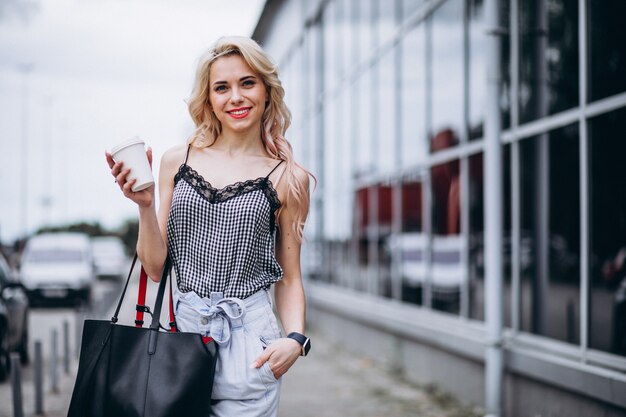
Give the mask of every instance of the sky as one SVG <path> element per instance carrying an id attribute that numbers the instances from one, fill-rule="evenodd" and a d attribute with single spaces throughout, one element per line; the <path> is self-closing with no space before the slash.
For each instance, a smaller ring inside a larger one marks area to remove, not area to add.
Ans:
<path id="1" fill-rule="evenodd" d="M 251 35 L 264 4 L 264 0 L 221 1 L 217 0 L 0 0 L 0 240 L 5 244 L 44 225 L 61 225 L 80 221 L 97 222 L 108 228 L 115 228 L 138 215 L 136 206 L 124 198 L 114 181 L 104 157 L 105 150 L 130 137 L 138 136 L 153 148 L 155 177 L 162 153 L 172 146 L 184 142 L 194 129 L 185 102 L 190 93 L 198 57 L 221 35 Z M 29 3 L 27 18 L 10 4 Z"/>

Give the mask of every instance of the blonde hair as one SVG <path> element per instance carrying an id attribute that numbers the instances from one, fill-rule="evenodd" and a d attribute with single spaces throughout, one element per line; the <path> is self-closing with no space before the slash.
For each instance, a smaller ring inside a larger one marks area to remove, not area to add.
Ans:
<path id="1" fill-rule="evenodd" d="M 212 64 L 221 57 L 235 55 L 241 56 L 247 64 L 263 81 L 269 98 L 262 116 L 260 136 L 265 149 L 273 158 L 285 160 L 284 174 L 287 182 L 287 200 L 299 207 L 296 213 L 293 229 L 298 241 L 302 241 L 304 225 L 308 212 L 310 201 L 309 192 L 304 181 L 296 176 L 294 170 L 298 166 L 315 180 L 314 176 L 295 161 L 291 145 L 284 136 L 291 122 L 291 114 L 284 101 L 285 93 L 278 75 L 278 67 L 254 40 L 240 36 L 221 37 L 200 59 L 196 73 L 194 86 L 188 104 L 189 113 L 196 126 L 196 130 L 189 140 L 189 144 L 200 148 L 212 146 L 222 131 L 221 123 L 212 111 L 209 101 L 209 77 Z M 281 208 L 276 216 L 280 216 Z"/>

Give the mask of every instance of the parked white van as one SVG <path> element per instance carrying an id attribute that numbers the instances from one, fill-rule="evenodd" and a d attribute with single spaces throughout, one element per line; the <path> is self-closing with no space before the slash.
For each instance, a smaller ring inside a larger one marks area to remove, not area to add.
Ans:
<path id="1" fill-rule="evenodd" d="M 128 268 L 128 258 L 126 255 L 124 245 L 120 238 L 113 236 L 100 236 L 92 238 L 92 243 L 95 271 L 96 276 L 99 278 L 107 277 L 119 279 L 123 278 Z"/>
<path id="2" fill-rule="evenodd" d="M 90 301 L 91 291 L 95 276 L 94 271 L 91 243 L 87 235 L 80 233 L 48 233 L 35 236 L 28 241 L 22 257 L 20 270 L 22 282 L 27 291 L 32 304 L 45 300 Z"/>

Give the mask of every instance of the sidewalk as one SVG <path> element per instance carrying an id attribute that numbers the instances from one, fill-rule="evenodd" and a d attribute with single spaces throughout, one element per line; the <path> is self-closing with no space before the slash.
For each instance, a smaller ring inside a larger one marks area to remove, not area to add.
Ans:
<path id="1" fill-rule="evenodd" d="M 283 378 L 283 382 L 279 417 L 455 417 L 479 417 L 478 413 L 458 405 L 452 397 L 438 392 L 432 387 L 420 387 L 406 382 L 390 372 L 375 365 L 371 360 L 353 355 L 330 343 L 313 333 L 311 354 L 304 358 L 300 358 Z"/>

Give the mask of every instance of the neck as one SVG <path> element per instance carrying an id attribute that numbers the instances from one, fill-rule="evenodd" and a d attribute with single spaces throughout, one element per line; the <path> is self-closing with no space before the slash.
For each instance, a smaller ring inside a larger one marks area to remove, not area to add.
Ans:
<path id="1" fill-rule="evenodd" d="M 223 151 L 234 157 L 242 155 L 264 155 L 265 153 L 264 147 L 260 135 L 260 131 L 240 133 L 240 132 L 223 131 L 217 138 L 212 148 Z"/>

